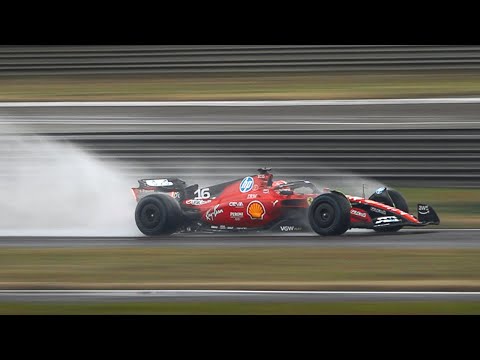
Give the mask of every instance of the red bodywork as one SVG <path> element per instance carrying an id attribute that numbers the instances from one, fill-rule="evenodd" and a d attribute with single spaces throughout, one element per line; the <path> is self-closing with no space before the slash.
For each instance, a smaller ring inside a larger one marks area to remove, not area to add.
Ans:
<path id="1" fill-rule="evenodd" d="M 247 228 L 264 227 L 284 215 L 285 212 L 292 208 L 309 208 L 308 198 L 312 199 L 319 194 L 313 194 L 307 195 L 303 194 L 281 195 L 280 189 L 267 185 L 271 174 L 262 175 L 250 176 L 253 180 L 251 190 L 243 192 L 239 189 L 243 179 L 230 184 L 222 191 L 220 196 L 204 199 L 207 203 L 200 205 L 193 205 L 189 199 L 183 201 L 184 206 L 199 209 L 202 214 L 202 221 L 211 225 L 233 227 L 243 227 Z"/>
<path id="2" fill-rule="evenodd" d="M 360 223 L 370 223 L 373 221 L 369 215 L 365 210 L 355 207 L 355 205 L 359 204 L 373 207 L 379 209 L 387 211 L 394 214 L 399 217 L 403 218 L 408 221 L 414 224 L 420 224 L 420 221 L 416 217 L 401 210 L 397 208 L 381 203 L 375 201 L 353 196 L 345 195 L 352 205 L 351 214 L 351 218 L 350 220 L 352 225 Z M 362 215 L 357 215 L 355 212 L 362 213 Z"/>

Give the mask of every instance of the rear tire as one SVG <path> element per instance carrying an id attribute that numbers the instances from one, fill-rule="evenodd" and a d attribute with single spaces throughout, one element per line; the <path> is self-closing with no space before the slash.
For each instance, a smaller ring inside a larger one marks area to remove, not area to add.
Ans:
<path id="1" fill-rule="evenodd" d="M 389 195 L 393 201 L 396 208 L 408 213 L 409 211 L 408 205 L 407 202 L 403 196 L 399 192 L 395 190 L 387 189 L 387 191 Z M 396 232 L 403 228 L 403 226 L 394 226 L 396 227 L 376 228 L 373 229 L 377 232 Z M 380 201 L 378 202 L 385 203 L 381 201 Z"/>
<path id="2" fill-rule="evenodd" d="M 178 202 L 171 197 L 165 194 L 152 194 L 142 198 L 138 203 L 135 212 L 135 219 L 138 229 L 144 234 L 148 236 L 159 235 L 169 235 L 177 231 L 182 221 L 182 212 Z"/>
<path id="3" fill-rule="evenodd" d="M 350 212 L 351 206 L 349 200 L 340 194 L 332 193 L 325 193 L 315 198 L 309 208 L 308 217 L 311 228 L 317 233 L 323 236 L 334 235 L 340 235 L 346 232 L 350 227 Z"/>

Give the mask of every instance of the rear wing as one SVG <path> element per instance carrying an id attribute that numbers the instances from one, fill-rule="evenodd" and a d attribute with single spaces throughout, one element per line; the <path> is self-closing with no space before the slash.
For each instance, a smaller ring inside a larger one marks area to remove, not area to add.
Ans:
<path id="1" fill-rule="evenodd" d="M 147 195 L 151 193 L 158 192 L 167 193 L 174 198 L 178 200 L 182 200 L 185 195 L 185 187 L 186 183 L 182 180 L 178 178 L 157 178 L 153 179 L 142 179 L 138 180 L 139 186 L 136 188 L 131 188 L 134 197 L 137 202 L 141 197 L 142 197 Z"/>

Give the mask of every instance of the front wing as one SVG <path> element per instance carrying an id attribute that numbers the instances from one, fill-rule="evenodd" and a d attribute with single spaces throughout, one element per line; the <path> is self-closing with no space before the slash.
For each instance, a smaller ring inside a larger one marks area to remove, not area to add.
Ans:
<path id="1" fill-rule="evenodd" d="M 440 220 L 434 209 L 430 206 L 425 204 L 417 204 L 417 218 L 411 216 L 412 220 L 399 216 L 384 216 L 373 219 L 373 228 L 385 228 L 390 227 L 405 226 L 420 227 L 430 225 L 440 225 Z"/>

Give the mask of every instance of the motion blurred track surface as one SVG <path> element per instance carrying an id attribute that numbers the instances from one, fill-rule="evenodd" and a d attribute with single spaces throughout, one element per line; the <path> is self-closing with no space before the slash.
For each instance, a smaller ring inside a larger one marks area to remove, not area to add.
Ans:
<path id="1" fill-rule="evenodd" d="M 50 302 L 104 302 L 130 302 L 134 301 L 153 302 L 179 302 L 234 301 L 295 302 L 319 302 L 384 301 L 480 301 L 480 292 L 468 292 L 388 291 L 266 291 L 220 290 L 107 290 L 103 291 L 95 290 L 88 291 L 82 290 L 59 290 L 55 291 L 49 290 L 22 290 L 0 290 L 0 302 L 20 302 L 25 301 Z"/>
<path id="2" fill-rule="evenodd" d="M 374 248 L 438 248 L 443 249 L 470 248 L 480 248 L 480 229 L 452 230 L 425 229 L 421 230 L 403 230 L 396 233 L 388 234 L 376 233 L 372 231 L 351 231 L 339 237 L 321 237 L 311 233 L 299 234 L 283 234 L 279 235 L 259 234 L 226 235 L 218 234 L 204 234 L 200 235 L 186 234 L 177 234 L 167 237 L 132 237 L 128 238 L 108 237 L 41 237 L 37 236 L 27 237 L 0 237 L 0 247 L 54 248 L 97 247 L 190 247 L 208 248 L 231 247 L 313 247 L 322 248 L 335 247 L 340 248 L 344 247 L 353 248 L 359 247 Z"/>
<path id="3" fill-rule="evenodd" d="M 9 150 L 9 156 L 23 156 L 14 151 L 15 136 L 19 134 L 41 134 L 57 140 L 73 142 L 102 159 L 115 162 L 135 183 L 138 178 L 153 176 L 179 176 L 188 180 L 207 176 L 214 181 L 252 173 L 259 166 L 272 166 L 277 176 L 292 177 L 304 176 L 316 180 L 363 176 L 397 184 L 417 184 L 447 186 L 478 186 L 480 182 L 480 103 L 391 104 L 280 106 L 156 106 L 32 107 L 0 106 L 1 152 Z M 0 176 L 9 176 L 7 168 Z M 33 177 L 36 169 L 30 169 Z"/>

